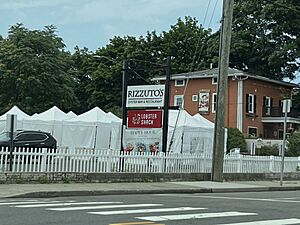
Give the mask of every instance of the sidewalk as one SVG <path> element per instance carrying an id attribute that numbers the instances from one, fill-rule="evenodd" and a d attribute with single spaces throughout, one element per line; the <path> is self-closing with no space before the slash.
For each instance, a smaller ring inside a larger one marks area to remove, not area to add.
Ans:
<path id="1" fill-rule="evenodd" d="M 37 197 L 82 196 L 99 195 L 124 194 L 140 194 L 175 193 L 190 193 L 235 192 L 279 191 L 300 190 L 300 181 L 285 181 L 281 187 L 279 181 L 259 181 L 237 182 L 222 182 L 224 183 L 205 181 L 200 181 L 198 182 L 167 182 L 145 183 L 82 183 L 60 184 L 0 184 L 0 198 L 17 197 L 19 198 L 28 197 L 32 198 Z"/>

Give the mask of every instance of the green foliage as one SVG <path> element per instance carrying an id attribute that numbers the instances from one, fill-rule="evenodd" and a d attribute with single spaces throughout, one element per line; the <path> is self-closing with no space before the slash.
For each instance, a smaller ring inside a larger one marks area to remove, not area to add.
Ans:
<path id="1" fill-rule="evenodd" d="M 286 156 L 300 156 L 300 131 L 295 131 L 288 139 L 288 143 L 287 148 L 288 146 L 288 151 L 286 152 Z"/>
<path id="2" fill-rule="evenodd" d="M 231 66 L 247 71 L 254 74 L 280 80 L 286 77 L 293 78 L 295 71 L 299 70 L 299 64 L 295 61 L 300 55 L 299 50 L 300 44 L 299 40 L 300 36 L 300 13 L 298 0 L 276 0 L 272 1 L 268 0 L 253 0 L 251 1 L 237 0 L 235 2 L 231 51 L 230 62 Z"/>
<path id="3" fill-rule="evenodd" d="M 278 145 L 274 145 L 270 146 L 266 145 L 264 145 L 260 148 L 262 149 L 257 149 L 256 152 L 257 150 L 257 155 L 262 156 L 269 156 L 273 155 L 274 156 L 278 156 L 279 154 L 279 149 Z"/>
<path id="4" fill-rule="evenodd" d="M 8 37 L 0 42 L 0 69 L 2 73 L 0 83 L 0 99 L 2 112 L 8 110 L 11 106 L 16 105 L 28 113 L 41 112 L 55 105 L 65 110 L 70 108 L 77 101 L 73 91 L 73 79 L 68 73 L 71 61 L 70 54 L 63 50 L 65 46 L 61 38 L 55 34 L 56 30 L 55 26 L 47 26 L 42 30 L 30 30 L 22 26 L 22 24 L 18 24 L 10 28 Z"/>
<path id="5" fill-rule="evenodd" d="M 200 70 L 209 68 L 211 62 L 215 68 L 218 64 L 219 46 L 219 31 L 214 33 L 209 29 L 204 29 L 195 18 L 188 17 L 180 18 L 169 29 L 160 33 L 153 31 L 148 31 L 146 35 L 137 38 L 128 36 L 122 37 L 113 37 L 108 45 L 98 49 L 95 53 L 85 48 L 81 49 L 76 46 L 73 55 L 65 51 L 65 46 L 61 37 L 57 36 L 55 26 L 47 26 L 42 30 L 29 30 L 19 23 L 11 27 L 7 38 L 0 37 L 0 114 L 7 110 L 15 104 L 27 113 L 41 112 L 55 105 L 66 111 L 72 110 L 78 114 L 86 111 L 94 106 L 98 106 L 106 111 L 110 111 L 119 116 L 121 115 L 122 67 L 123 59 L 133 59 L 137 61 L 129 61 L 129 67 L 138 71 L 129 70 L 129 85 L 149 84 L 154 76 L 165 75 L 165 70 L 150 70 L 157 67 L 149 62 L 164 64 L 168 55 L 172 57 L 171 65 L 173 74 Z M 300 15 L 296 0 L 256 0 L 250 1 L 236 0 L 235 3 L 231 49 L 230 66 L 259 75 L 280 80 L 285 77 L 293 78 L 295 71 L 299 70 L 299 65 L 295 60 L 300 58 L 299 49 Z M 294 99 L 293 105 L 300 109 L 299 93 Z"/>
<path id="6" fill-rule="evenodd" d="M 241 151 L 246 151 L 246 142 L 243 135 L 239 129 L 235 128 L 227 128 L 228 133 L 227 134 L 227 151 L 228 153 L 230 149 L 236 148 L 240 148 Z"/>

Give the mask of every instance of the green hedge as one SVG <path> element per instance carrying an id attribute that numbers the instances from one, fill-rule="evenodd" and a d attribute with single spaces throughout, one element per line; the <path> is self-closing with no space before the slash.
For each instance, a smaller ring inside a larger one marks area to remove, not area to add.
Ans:
<path id="1" fill-rule="evenodd" d="M 228 153 L 230 149 L 236 148 L 240 148 L 240 151 L 246 151 L 246 142 L 244 137 L 242 133 L 239 129 L 235 128 L 227 128 L 228 133 L 227 134 L 227 153 Z"/>

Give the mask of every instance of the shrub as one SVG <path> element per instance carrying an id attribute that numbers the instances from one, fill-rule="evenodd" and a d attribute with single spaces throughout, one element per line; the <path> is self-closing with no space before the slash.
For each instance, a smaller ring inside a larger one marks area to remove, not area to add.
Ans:
<path id="1" fill-rule="evenodd" d="M 274 145 L 270 146 L 269 145 L 265 145 L 260 148 L 262 149 L 256 149 L 257 155 L 264 156 L 271 156 L 269 155 L 278 156 L 279 154 L 279 149 L 278 145 Z"/>
<path id="2" fill-rule="evenodd" d="M 288 147 L 288 151 L 286 153 L 287 156 L 300 156 L 300 131 L 296 131 L 289 137 L 287 147 Z"/>
<path id="3" fill-rule="evenodd" d="M 227 151 L 228 153 L 230 149 L 235 148 L 240 148 L 241 151 L 246 151 L 246 142 L 242 133 L 239 129 L 235 128 L 227 128 L 228 133 L 227 134 Z"/>

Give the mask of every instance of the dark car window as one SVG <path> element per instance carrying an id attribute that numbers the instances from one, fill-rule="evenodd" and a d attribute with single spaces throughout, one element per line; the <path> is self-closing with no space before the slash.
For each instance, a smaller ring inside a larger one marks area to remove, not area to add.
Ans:
<path id="1" fill-rule="evenodd" d="M 20 135 L 19 133 L 15 139 L 17 141 L 41 141 L 47 139 L 47 136 L 45 134 L 41 134 L 35 133 L 29 134 L 25 133 L 21 133 Z"/>

